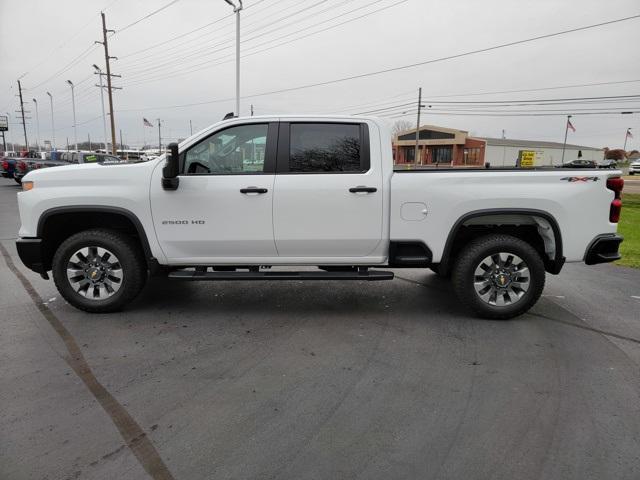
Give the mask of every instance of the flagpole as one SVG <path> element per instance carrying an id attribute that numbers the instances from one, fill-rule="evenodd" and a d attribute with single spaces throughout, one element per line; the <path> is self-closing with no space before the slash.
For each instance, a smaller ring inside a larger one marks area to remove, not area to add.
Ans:
<path id="1" fill-rule="evenodd" d="M 625 138 L 623 150 L 626 152 L 627 141 L 629 136 L 630 136 L 630 132 L 631 128 L 628 128 L 625 135 Z"/>
<path id="2" fill-rule="evenodd" d="M 564 144 L 563 142 L 562 157 L 561 164 L 564 165 L 564 161 L 566 145 L 568 133 L 569 124 L 571 116 L 573 115 L 567 115 L 567 120 L 565 129 Z"/>

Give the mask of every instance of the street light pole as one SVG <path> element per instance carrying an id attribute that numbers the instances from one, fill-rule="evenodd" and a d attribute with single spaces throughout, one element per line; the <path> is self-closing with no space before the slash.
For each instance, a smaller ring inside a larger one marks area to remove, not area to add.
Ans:
<path id="1" fill-rule="evenodd" d="M 73 120 L 75 149 L 77 152 L 78 150 L 77 131 L 76 116 L 75 105 L 74 84 L 69 80 L 67 80 L 67 83 L 71 86 L 72 100 Z"/>
<path id="2" fill-rule="evenodd" d="M 7 131 L 7 140 L 11 145 L 11 150 L 14 151 L 15 151 L 15 146 L 13 142 L 11 142 L 10 131 L 11 133 L 11 116 L 9 112 L 5 112 L 8 117 L 8 127 L 9 127 Z"/>
<path id="3" fill-rule="evenodd" d="M 96 72 L 99 76 L 99 85 L 101 97 L 101 103 L 103 122 L 104 145 L 105 153 L 109 153 L 107 142 L 107 127 L 105 111 L 104 98 L 103 86 L 102 77 L 103 75 L 101 70 L 95 63 L 93 66 L 96 70 Z"/>
<path id="4" fill-rule="evenodd" d="M 54 118 L 53 105 L 53 98 L 51 93 L 50 92 L 46 92 L 50 99 L 51 113 L 51 117 L 52 137 L 52 149 L 56 149 L 55 132 Z"/>
<path id="5" fill-rule="evenodd" d="M 232 6 L 236 15 L 236 112 L 236 117 L 240 117 L 240 12 L 243 8 L 242 0 L 238 0 L 238 6 L 231 0 L 225 0 L 225 2 Z"/>
<path id="6" fill-rule="evenodd" d="M 36 133 L 37 135 L 36 140 L 38 151 L 39 152 L 41 152 L 40 136 L 39 125 L 39 116 L 37 100 L 34 97 L 32 100 L 35 106 L 36 116 Z"/>

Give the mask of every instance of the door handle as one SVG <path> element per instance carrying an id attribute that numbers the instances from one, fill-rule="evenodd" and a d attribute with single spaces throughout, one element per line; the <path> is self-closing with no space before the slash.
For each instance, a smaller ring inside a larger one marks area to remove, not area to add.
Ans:
<path id="1" fill-rule="evenodd" d="M 377 191 L 377 188 L 373 187 L 359 186 L 355 187 L 353 187 L 349 188 L 349 192 L 354 193 L 373 193 Z"/>
<path id="2" fill-rule="evenodd" d="M 240 193 L 245 194 L 255 193 L 256 194 L 263 194 L 268 192 L 269 191 L 265 188 L 251 187 L 248 187 L 240 189 Z"/>

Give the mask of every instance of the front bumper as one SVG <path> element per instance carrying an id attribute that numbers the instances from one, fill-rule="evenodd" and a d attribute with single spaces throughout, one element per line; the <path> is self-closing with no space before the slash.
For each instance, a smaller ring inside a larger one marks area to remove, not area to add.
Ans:
<path id="1" fill-rule="evenodd" d="M 623 240 L 622 236 L 615 234 L 598 235 L 591 243 L 587 249 L 584 260 L 587 265 L 592 265 L 602 263 L 612 262 L 620 259 L 621 256 L 618 250 L 620 244 Z"/>
<path id="2" fill-rule="evenodd" d="M 19 238 L 16 242 L 17 251 L 20 258 L 24 265 L 33 271 L 45 277 L 47 276 L 47 269 L 44 260 L 42 239 L 38 238 Z"/>

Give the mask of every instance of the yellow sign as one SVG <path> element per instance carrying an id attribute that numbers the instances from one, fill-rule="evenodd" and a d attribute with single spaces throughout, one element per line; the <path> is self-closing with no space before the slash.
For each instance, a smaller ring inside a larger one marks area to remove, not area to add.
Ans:
<path id="1" fill-rule="evenodd" d="M 535 160 L 536 156 L 536 152 L 532 151 L 520 150 L 520 154 L 519 163 L 521 168 L 527 168 L 534 167 Z"/>

